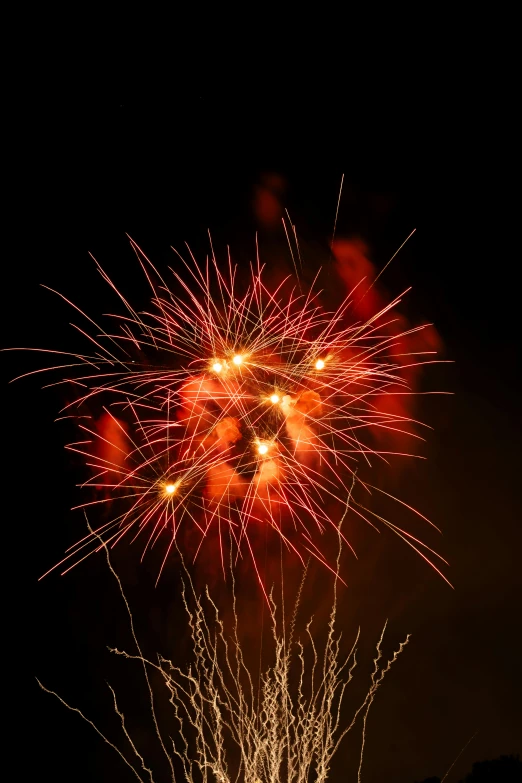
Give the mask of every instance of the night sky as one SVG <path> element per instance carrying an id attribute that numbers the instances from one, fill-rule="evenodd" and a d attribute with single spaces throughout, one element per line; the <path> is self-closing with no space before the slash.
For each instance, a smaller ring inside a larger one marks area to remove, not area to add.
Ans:
<path id="1" fill-rule="evenodd" d="M 416 507 L 443 529 L 442 537 L 420 526 L 414 529 L 449 560 L 452 589 L 400 541 L 362 526 L 353 532 L 360 560 L 346 557 L 338 623 L 348 644 L 360 624 L 362 680 L 381 626 L 389 619 L 385 648 L 388 653 L 410 632 L 412 640 L 386 680 L 370 713 L 363 778 L 366 783 L 412 783 L 444 774 L 464 745 L 473 738 L 446 780 L 455 783 L 466 775 L 474 761 L 522 751 L 520 656 L 521 543 L 520 482 L 519 246 L 507 241 L 514 216 L 503 174 L 509 163 L 501 144 L 476 137 L 482 106 L 470 97 L 463 104 L 455 93 L 399 104 L 398 89 L 376 95 L 369 114 L 358 105 L 356 94 L 288 91 L 261 85 L 249 94 L 215 85 L 153 96 L 142 86 L 109 90 L 105 102 L 88 92 L 50 102 L 44 136 L 34 130 L 31 200 L 40 229 L 33 232 L 36 248 L 30 250 L 22 235 L 7 266 L 8 282 L 4 294 L 3 346 L 74 349 L 82 338 L 69 327 L 72 311 L 39 284 L 59 290 L 95 318 L 117 307 L 88 254 L 93 254 L 137 308 L 146 307 L 148 295 L 125 233 L 129 234 L 163 271 L 186 240 L 199 258 L 207 253 L 209 228 L 218 257 L 225 257 L 227 243 L 239 265 L 253 259 L 256 229 L 269 270 L 272 257 L 284 257 L 284 236 L 260 226 L 255 204 L 262 183 L 279 181 L 279 199 L 288 210 L 300 236 L 307 275 L 326 262 L 342 173 L 345 177 L 336 236 L 363 238 L 379 271 L 413 229 L 417 231 L 379 280 L 383 295 L 393 296 L 412 285 L 402 311 L 411 323 L 433 322 L 441 339 L 443 364 L 424 370 L 421 388 L 454 392 L 453 396 L 423 397 L 416 414 L 433 427 L 421 451 L 428 459 L 379 476 L 389 490 Z M 4 446 L 9 544 L 3 559 L 15 577 L 6 583 L 4 598 L 13 621 L 8 643 L 18 683 L 12 714 L 28 745 L 18 764 L 35 764 L 33 776 L 56 781 L 131 781 L 133 777 L 87 725 L 34 685 L 34 676 L 86 713 L 123 748 L 105 681 L 115 685 L 151 764 L 158 763 L 158 781 L 167 779 L 146 718 L 135 707 L 145 701 L 139 670 L 108 654 L 106 645 L 131 649 L 128 627 L 115 587 L 101 556 L 94 556 L 63 578 L 56 573 L 36 582 L 85 531 L 81 514 L 68 510 L 76 504 L 79 463 L 62 449 L 72 431 L 54 420 L 63 401 L 61 390 L 44 389 L 41 376 L 6 384 L 12 377 L 48 364 L 45 356 L 3 353 Z M 139 564 L 139 548 L 122 546 L 113 559 L 136 614 L 137 627 L 148 653 L 187 657 L 187 641 L 175 562 L 155 590 L 156 561 Z M 331 781 L 345 781 L 352 768 L 356 745 L 347 740 L 333 763 Z M 312 570 L 304 608 L 319 614 L 316 594 L 332 585 L 317 567 Z M 256 612 L 261 604 L 250 586 L 247 598 Z M 326 278 L 325 296 L 335 297 L 333 280 Z M 390 510 L 400 521 L 400 507 Z"/>

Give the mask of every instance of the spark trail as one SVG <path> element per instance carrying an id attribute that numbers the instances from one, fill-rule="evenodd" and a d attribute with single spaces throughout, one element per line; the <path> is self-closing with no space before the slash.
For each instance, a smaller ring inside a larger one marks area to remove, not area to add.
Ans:
<path id="1" fill-rule="evenodd" d="M 112 547 L 120 541 L 142 539 L 144 554 L 161 540 L 164 547 L 159 576 L 174 545 L 179 545 L 182 531 L 191 530 L 193 558 L 211 538 L 225 574 L 225 541 L 230 536 L 238 556 L 249 555 L 262 585 L 253 531 L 262 526 L 273 530 L 303 564 L 311 554 L 333 572 L 320 541 L 325 532 L 338 530 L 354 478 L 364 494 L 382 491 L 357 476 L 358 465 L 388 459 L 393 453 L 411 457 L 416 454 L 380 449 L 371 432 L 400 432 L 414 439 L 410 418 L 376 404 L 386 395 L 410 394 L 407 369 L 427 362 L 425 354 L 403 357 L 397 346 L 423 326 L 395 332 L 391 327 L 399 296 L 363 322 L 350 318 L 353 290 L 333 313 L 323 309 L 316 280 L 307 292 L 287 277 L 272 291 L 265 285 L 261 263 L 251 266 L 246 282 L 230 259 L 223 269 L 213 256 L 200 266 L 189 251 L 169 286 L 136 243 L 130 240 L 152 293 L 150 311 L 138 314 L 97 262 L 98 271 L 117 296 L 124 311 L 110 317 L 110 326 L 103 328 L 62 296 L 87 322 L 87 328 L 76 327 L 90 344 L 89 352 L 60 356 L 62 363 L 48 369 L 62 373 L 59 382 L 75 394 L 61 414 L 76 418 L 80 436 L 67 447 L 81 456 L 91 474 L 81 486 L 91 494 L 78 508 L 103 507 L 109 519 L 70 549 L 58 565 L 64 573 L 105 543 Z M 445 579 L 433 558 L 442 558 L 417 538 L 352 498 L 349 512 L 372 525 L 384 524 L 414 549 Z M 92 409 L 104 411 L 97 419 Z"/>
<path id="2" fill-rule="evenodd" d="M 176 783 L 175 762 L 179 763 L 184 778 L 191 783 L 236 783 L 325 782 L 329 777 L 333 758 L 347 734 L 360 727 L 357 780 L 361 783 L 368 715 L 383 680 L 409 641 L 409 634 L 387 661 L 383 655 L 384 626 L 376 645 L 369 687 L 346 720 L 344 702 L 357 665 L 358 630 L 349 654 L 342 653 L 341 636 L 336 627 L 337 593 L 335 581 L 326 635 L 320 643 L 312 631 L 313 617 L 306 622 L 300 639 L 297 619 L 306 572 L 305 567 L 290 624 L 269 593 L 269 609 L 271 626 L 270 661 L 260 674 L 259 689 L 255 685 L 240 639 L 234 575 L 231 567 L 232 620 L 230 628 L 224 621 L 207 588 L 203 597 L 197 594 L 189 573 L 185 567 L 182 594 L 189 625 L 193 656 L 190 664 L 182 668 L 159 654 L 156 663 L 144 657 L 134 630 L 133 617 L 119 579 L 105 549 L 109 568 L 118 584 L 128 615 L 136 652 L 132 654 L 110 647 L 113 653 L 141 664 L 148 691 L 154 733 L 170 770 L 170 781 Z M 118 705 L 115 691 L 109 684 L 113 705 L 125 742 L 125 752 L 79 709 L 72 706 L 39 682 L 43 690 L 57 697 L 64 706 L 80 715 L 117 754 L 140 783 L 157 781 L 155 766 L 146 761 L 127 726 L 124 714 Z M 158 694 L 151 688 L 151 674 L 168 696 L 175 730 L 158 719 L 156 701 Z"/>

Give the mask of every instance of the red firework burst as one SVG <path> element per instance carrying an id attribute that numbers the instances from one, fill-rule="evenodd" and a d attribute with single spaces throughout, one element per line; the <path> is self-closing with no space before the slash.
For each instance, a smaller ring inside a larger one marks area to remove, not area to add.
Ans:
<path id="1" fill-rule="evenodd" d="M 67 447 L 82 456 L 92 473 L 82 486 L 97 494 L 77 508 L 107 505 L 111 518 L 71 548 L 59 565 L 66 565 L 64 572 L 101 547 L 100 541 L 112 546 L 124 539 L 144 538 L 144 553 L 160 539 L 166 544 L 160 574 L 174 545 L 178 545 L 181 530 L 190 529 L 197 538 L 193 553 L 195 558 L 211 531 L 217 531 L 223 563 L 224 532 L 238 552 L 248 551 L 259 578 L 252 528 L 267 524 L 302 561 L 310 555 L 331 568 L 319 545 L 319 536 L 330 528 L 348 543 L 340 527 L 350 498 L 350 510 L 370 524 L 381 523 L 389 527 L 441 573 L 429 556 L 441 557 L 405 530 L 380 517 L 350 495 L 355 481 L 368 491 L 376 488 L 357 477 L 357 464 L 397 453 L 373 448 L 366 433 L 380 429 L 408 433 L 408 417 L 375 404 L 382 396 L 410 392 L 397 346 L 420 326 L 397 334 L 388 328 L 400 296 L 363 322 L 354 322 L 348 317 L 353 291 L 333 313 L 323 310 L 315 285 L 305 294 L 287 278 L 272 292 L 264 285 L 260 263 L 251 268 L 246 285 L 229 259 L 224 272 L 213 257 L 201 268 L 191 254 L 183 276 L 174 271 L 174 285 L 168 286 L 135 242 L 130 240 L 153 292 L 151 312 L 137 314 L 98 264 L 101 275 L 118 295 L 127 313 L 112 317 L 115 328 L 107 332 L 85 316 L 98 332 L 89 338 L 93 350 L 53 369 L 67 370 L 62 382 L 77 390 L 65 413 L 77 417 L 82 439 Z M 104 408 L 98 426 L 83 415 L 95 401 Z M 425 359 L 409 358 L 409 366 L 425 363 Z"/>

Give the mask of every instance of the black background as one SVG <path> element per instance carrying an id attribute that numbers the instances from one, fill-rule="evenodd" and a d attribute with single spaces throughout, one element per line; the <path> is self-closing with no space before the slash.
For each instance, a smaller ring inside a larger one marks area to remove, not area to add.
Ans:
<path id="1" fill-rule="evenodd" d="M 95 272 L 90 251 L 137 305 L 146 304 L 147 294 L 124 233 L 128 231 L 160 269 L 171 263 L 172 250 L 187 241 L 198 256 L 207 252 L 207 228 L 221 256 L 229 243 L 241 263 L 253 257 L 256 222 L 251 205 L 256 186 L 267 171 L 281 175 L 287 184 L 284 202 L 314 263 L 329 244 L 342 173 L 345 177 L 337 236 L 361 235 L 368 243 L 373 261 L 380 270 L 414 227 L 417 232 L 383 275 L 383 288 L 393 295 L 412 285 L 405 311 L 412 320 L 433 320 L 453 364 L 435 368 L 425 376 L 426 387 L 456 392 L 424 403 L 423 415 L 435 428 L 426 447 L 428 462 L 403 473 L 398 491 L 444 530 L 437 547 L 449 559 L 453 591 L 405 547 L 369 530 L 360 537 L 360 561 L 351 564 L 340 624 L 349 639 L 360 622 L 363 633 L 362 658 L 368 660 L 381 623 L 390 618 L 388 651 L 410 631 L 413 640 L 385 683 L 370 716 L 363 778 L 367 783 L 412 781 L 444 774 L 464 744 L 477 733 L 446 780 L 463 778 L 474 760 L 521 751 L 520 675 L 519 352 L 519 246 L 510 233 L 515 222 L 513 162 L 503 129 L 510 125 L 497 94 L 466 83 L 462 70 L 456 79 L 431 77 L 415 92 L 399 72 L 357 85 L 354 80 L 301 79 L 298 90 L 285 73 L 239 84 L 238 67 L 222 78 L 176 79 L 160 90 L 138 75 L 104 85 L 103 99 L 88 80 L 73 89 L 39 86 L 39 99 L 25 108 L 27 174 L 20 174 L 24 224 L 6 268 L 4 345 L 69 349 L 77 344 L 68 308 L 38 285 L 43 283 L 59 290 L 93 316 L 114 308 L 114 301 Z M 54 573 L 34 583 L 83 532 L 82 519 L 68 511 L 75 502 L 76 467 L 62 447 L 68 431 L 53 422 L 60 404 L 60 392 L 41 389 L 38 376 L 6 385 L 13 376 L 47 363 L 28 354 L 3 353 L 5 430 L 5 601 L 10 621 L 7 646 L 12 663 L 4 675 L 15 680 L 12 713 L 17 736 L 28 736 L 18 763 L 54 781 L 133 780 L 120 762 L 79 718 L 32 684 L 34 675 L 118 738 L 105 679 L 120 685 L 132 715 L 132 691 L 143 701 L 138 672 L 105 653 L 105 645 L 132 646 L 116 590 L 100 557 L 91 559 L 63 578 Z M 184 646 L 177 577 L 168 575 L 155 592 L 153 565 L 136 566 L 137 552 L 115 556 L 152 656 L 161 645 Z M 351 744 L 342 747 L 331 780 L 343 780 L 354 759 Z M 154 761 L 159 756 L 152 740 L 141 739 Z M 138 735 L 147 730 L 135 719 Z"/>

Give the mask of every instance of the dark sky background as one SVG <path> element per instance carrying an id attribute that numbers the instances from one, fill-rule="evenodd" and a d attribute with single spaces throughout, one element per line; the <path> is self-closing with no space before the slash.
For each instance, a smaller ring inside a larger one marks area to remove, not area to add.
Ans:
<path id="1" fill-rule="evenodd" d="M 207 228 L 222 258 L 228 242 L 240 263 L 252 258 L 257 224 L 252 201 L 264 175 L 275 172 L 286 182 L 283 201 L 295 223 L 311 268 L 327 254 L 342 173 L 346 176 L 336 233 L 341 237 L 360 236 L 368 243 L 372 260 L 380 270 L 414 227 L 418 231 L 382 276 L 382 289 L 391 296 L 412 285 L 403 311 L 412 322 L 433 321 L 444 344 L 443 358 L 454 361 L 425 371 L 422 388 L 452 391 L 455 395 L 424 399 L 419 413 L 434 428 L 423 451 L 429 461 L 405 467 L 387 486 L 431 518 L 443 530 L 443 537 L 425 536 L 449 561 L 453 591 L 402 543 L 368 528 L 356 532 L 360 560 L 345 560 L 348 588 L 341 597 L 339 623 L 348 643 L 359 623 L 362 627 L 361 660 L 368 662 L 379 630 L 388 617 L 387 653 L 410 632 L 412 641 L 384 683 L 369 718 L 363 781 L 367 783 L 408 783 L 445 773 L 463 746 L 476 734 L 446 780 L 455 783 L 469 771 L 473 761 L 522 751 L 520 660 L 520 407 L 519 246 L 508 239 L 515 215 L 510 196 L 509 158 L 499 133 L 493 138 L 481 130 L 483 114 L 497 111 L 492 97 L 428 83 L 424 97 L 407 97 L 391 78 L 361 106 L 356 90 L 289 90 L 261 82 L 250 92 L 216 83 L 169 90 L 152 96 L 143 84 L 109 87 L 105 101 L 88 90 L 53 95 L 34 127 L 31 200 L 38 223 L 37 250 L 29 250 L 22 235 L 10 263 L 4 297 L 4 345 L 69 349 L 77 345 L 69 309 L 38 284 L 54 287 L 95 317 L 115 306 L 87 253 L 91 251 L 135 304 L 145 306 L 147 293 L 125 235 L 127 231 L 162 270 L 173 260 L 171 245 L 181 248 L 186 240 L 199 256 L 207 251 Z M 101 557 L 93 557 L 63 578 L 54 573 L 41 582 L 35 582 L 83 532 L 82 518 L 68 509 L 76 503 L 77 466 L 63 449 L 69 430 L 53 422 L 62 401 L 59 390 L 41 390 L 38 376 L 7 385 L 11 377 L 46 364 L 45 357 L 9 353 L 2 361 L 8 496 L 6 567 L 17 575 L 6 583 L 5 598 L 14 627 L 8 643 L 13 658 L 26 662 L 16 676 L 15 725 L 31 740 L 18 763 L 53 781 L 132 781 L 113 751 L 105 748 L 86 724 L 32 684 L 35 676 L 82 710 L 121 744 L 105 680 L 115 684 L 152 764 L 160 755 L 147 729 L 151 721 L 132 709 L 144 699 L 139 670 L 108 655 L 105 645 L 132 648 L 117 592 Z M 147 650 L 175 657 L 187 652 L 177 573 L 168 573 L 155 591 L 155 562 L 138 565 L 139 550 L 125 548 L 114 555 Z M 333 766 L 331 781 L 346 781 L 355 748 L 347 741 Z M 329 587 L 321 572 L 312 571 L 307 607 L 317 612 L 317 590 Z M 267 251 L 282 244 L 265 236 Z"/>

